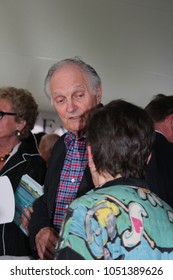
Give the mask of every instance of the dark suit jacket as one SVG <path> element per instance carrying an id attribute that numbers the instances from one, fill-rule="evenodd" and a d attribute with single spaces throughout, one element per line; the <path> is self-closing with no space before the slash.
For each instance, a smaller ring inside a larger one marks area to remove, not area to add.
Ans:
<path id="1" fill-rule="evenodd" d="M 46 169 L 46 163 L 39 154 L 35 140 L 31 133 L 28 138 L 22 141 L 21 146 L 20 144 L 18 151 L 14 155 L 10 157 L 6 164 L 3 167 L 0 172 L 0 176 L 7 176 L 10 180 L 14 191 L 14 193 L 19 183 L 22 175 L 27 174 L 40 184 L 43 185 L 45 177 Z M 31 252 L 29 243 L 29 239 L 15 223 L 11 221 L 11 223 L 0 225 L 0 255 L 7 255 L 22 256 L 31 255 Z"/>
<path id="2" fill-rule="evenodd" d="M 155 142 L 153 147 L 153 151 L 151 159 L 147 168 L 147 179 L 149 186 L 150 189 L 171 206 L 173 207 L 173 144 L 167 141 L 167 139 L 160 133 L 156 133 L 156 137 Z"/>
<path id="3" fill-rule="evenodd" d="M 34 206 L 34 211 L 31 218 L 29 225 L 30 241 L 32 249 L 35 247 L 35 237 L 41 228 L 46 227 L 53 227 L 53 220 L 55 208 L 55 202 L 56 194 L 60 179 L 60 174 L 63 166 L 66 153 L 65 145 L 64 140 L 65 135 L 63 135 L 56 143 L 52 151 L 52 154 L 48 164 L 47 172 L 44 185 L 44 195 L 35 201 Z M 94 187 L 91 175 L 88 166 L 86 168 L 81 182 L 77 193 L 77 197 L 81 196 Z"/>

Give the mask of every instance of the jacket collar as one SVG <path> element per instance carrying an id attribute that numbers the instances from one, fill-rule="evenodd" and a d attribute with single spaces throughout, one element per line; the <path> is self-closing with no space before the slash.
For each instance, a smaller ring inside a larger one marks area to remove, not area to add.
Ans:
<path id="1" fill-rule="evenodd" d="M 3 167 L 0 172 L 0 176 L 4 175 L 11 169 L 15 168 L 16 164 L 18 165 L 22 163 L 23 162 L 25 162 L 28 156 L 37 156 L 41 155 L 39 153 L 37 144 L 36 139 L 32 133 L 30 133 L 27 139 L 23 139 L 20 144 L 16 153 L 10 157 L 6 164 Z"/>

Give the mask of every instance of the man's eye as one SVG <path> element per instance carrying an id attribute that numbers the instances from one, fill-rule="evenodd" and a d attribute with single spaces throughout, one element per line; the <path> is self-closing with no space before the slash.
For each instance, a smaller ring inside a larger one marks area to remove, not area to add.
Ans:
<path id="1" fill-rule="evenodd" d="M 79 93 L 75 95 L 74 98 L 75 99 L 79 99 L 83 97 L 84 95 L 84 93 Z"/>
<path id="2" fill-rule="evenodd" d="M 65 99 L 63 98 L 58 98 L 57 100 L 56 98 L 56 103 L 57 103 L 61 104 L 65 102 Z"/>

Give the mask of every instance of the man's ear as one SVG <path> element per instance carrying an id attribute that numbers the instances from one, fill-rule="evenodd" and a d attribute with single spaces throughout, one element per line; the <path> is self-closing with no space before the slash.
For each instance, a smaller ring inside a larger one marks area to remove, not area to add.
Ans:
<path id="1" fill-rule="evenodd" d="M 173 114 L 169 114 L 171 115 L 166 116 L 165 121 L 164 119 L 165 125 L 172 127 L 170 126 L 173 126 Z"/>
<path id="2" fill-rule="evenodd" d="M 170 114 L 168 118 L 169 118 L 169 120 L 171 128 L 173 128 L 173 114 Z"/>
<path id="3" fill-rule="evenodd" d="M 100 104 L 102 99 L 102 90 L 101 86 L 98 86 L 96 97 L 97 101 L 97 104 Z"/>

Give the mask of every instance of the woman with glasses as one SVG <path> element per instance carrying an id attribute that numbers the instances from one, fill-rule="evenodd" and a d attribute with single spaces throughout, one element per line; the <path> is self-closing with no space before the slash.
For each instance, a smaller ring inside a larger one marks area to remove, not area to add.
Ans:
<path id="1" fill-rule="evenodd" d="M 14 193 L 19 183 L 21 178 L 24 174 L 27 174 L 40 184 L 43 185 L 46 169 L 46 164 L 40 155 L 37 146 L 36 141 L 31 131 L 33 129 L 38 113 L 38 106 L 35 101 L 30 92 L 24 89 L 20 89 L 12 87 L 7 87 L 5 88 L 0 88 L 0 176 L 7 176 L 10 180 L 14 191 Z M 31 255 L 29 244 L 29 239 L 15 223 L 11 221 L 11 223 L 0 225 L 0 256 L 8 255 L 13 256 L 26 256 Z M 1 189 L 4 185 L 0 185 Z"/>

